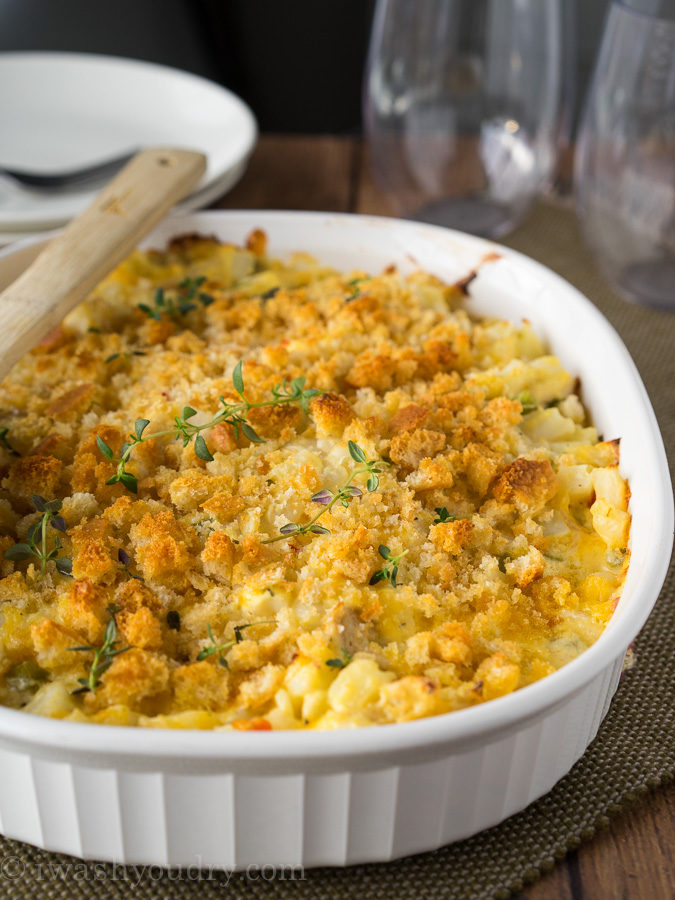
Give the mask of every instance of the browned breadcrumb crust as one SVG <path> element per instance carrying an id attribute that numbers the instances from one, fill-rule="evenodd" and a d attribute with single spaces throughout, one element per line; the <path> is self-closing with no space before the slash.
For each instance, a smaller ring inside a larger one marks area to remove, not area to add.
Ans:
<path id="1" fill-rule="evenodd" d="M 404 278 L 393 266 L 374 278 L 363 272 L 337 273 L 300 254 L 283 264 L 267 257 L 265 233 L 255 230 L 241 249 L 198 234 L 177 236 L 165 250 L 133 254 L 3 381 L 0 391 L 0 425 L 9 429 L 0 447 L 2 551 L 12 547 L 38 518 L 30 495 L 62 499 L 63 554 L 72 560 L 72 578 L 59 574 L 51 560 L 42 578 L 35 562 L 3 559 L 0 598 L 0 702 L 36 713 L 76 721 L 181 728 L 327 728 L 403 721 L 462 708 L 504 695 L 563 666 L 597 638 L 613 611 L 628 566 L 629 491 L 618 470 L 619 442 L 600 442 L 576 394 L 574 381 L 525 323 L 472 319 L 461 306 L 467 284 L 449 285 L 422 271 Z M 118 455 L 137 418 L 150 419 L 148 434 L 168 428 L 186 405 L 198 410 L 197 425 L 210 420 L 224 401 L 237 400 L 231 375 L 242 359 L 246 398 L 263 401 L 282 379 L 303 378 L 319 392 L 306 416 L 297 405 L 251 410 L 248 421 L 265 443 L 253 443 L 223 422 L 204 433 L 214 460 L 199 459 L 194 446 L 164 437 L 136 445 L 128 468 L 138 480 L 137 496 L 109 481 L 116 468 L 97 447 L 97 435 Z M 305 522 L 315 514 L 314 492 L 338 489 L 356 468 L 347 441 L 355 442 L 368 458 L 388 462 L 376 489 L 334 506 L 320 520 L 330 533 L 297 535 L 269 544 L 286 522 Z M 182 313 L 145 315 L 158 287 L 176 296 L 185 277 L 197 279 L 210 300 Z M 73 646 L 101 647 L 113 614 L 118 653 L 92 690 L 73 693 L 92 668 L 93 653 Z M 370 583 L 384 563 L 381 546 L 400 557 L 396 578 Z"/>

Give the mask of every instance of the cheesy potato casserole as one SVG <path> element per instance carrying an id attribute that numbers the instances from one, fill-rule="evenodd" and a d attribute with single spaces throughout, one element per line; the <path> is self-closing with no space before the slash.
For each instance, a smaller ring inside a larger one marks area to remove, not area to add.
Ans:
<path id="1" fill-rule="evenodd" d="M 165 251 L 134 252 L 0 385 L 0 703 L 68 721 L 151 727 L 263 730 L 299 728 L 327 729 L 407 721 L 480 704 L 545 677 L 583 652 L 603 632 L 619 597 L 629 560 L 629 489 L 618 471 L 619 440 L 601 441 L 579 398 L 578 385 L 527 324 L 472 317 L 462 306 L 467 282 L 449 286 L 428 273 L 338 273 L 299 253 L 284 264 L 268 257 L 264 233 L 257 231 L 243 249 L 194 234 L 175 239 Z"/>

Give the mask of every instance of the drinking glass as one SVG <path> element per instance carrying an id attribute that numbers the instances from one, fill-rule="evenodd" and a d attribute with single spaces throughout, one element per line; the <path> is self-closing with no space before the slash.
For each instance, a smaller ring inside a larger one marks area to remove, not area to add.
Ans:
<path id="1" fill-rule="evenodd" d="M 535 197 L 552 181 L 558 156 L 568 132 L 573 84 L 570 0 L 377 0 L 364 86 L 364 119 L 374 176 L 401 215 L 489 236 L 504 235 L 522 219 Z"/>
<path id="2" fill-rule="evenodd" d="M 585 237 L 596 254 L 603 269 L 628 300 L 675 311 L 675 0 L 616 0 L 611 5 L 582 120 L 575 167 L 577 209 Z"/>

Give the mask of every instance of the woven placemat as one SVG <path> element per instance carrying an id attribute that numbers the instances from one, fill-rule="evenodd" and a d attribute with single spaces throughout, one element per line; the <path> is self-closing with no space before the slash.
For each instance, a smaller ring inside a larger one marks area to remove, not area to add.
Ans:
<path id="1" fill-rule="evenodd" d="M 0 838 L 0 896 L 16 898 L 48 898 L 121 897 L 132 891 L 140 900 L 183 898 L 199 893 L 200 898 L 259 896 L 340 899 L 352 895 L 373 897 L 426 897 L 453 900 L 505 898 L 549 869 L 560 859 L 643 793 L 670 780 L 675 772 L 675 705 L 672 700 L 675 677 L 675 567 L 671 564 L 670 574 L 657 605 L 635 644 L 635 665 L 625 675 L 599 734 L 580 762 L 549 794 L 501 825 L 475 837 L 440 850 L 388 864 L 366 865 L 344 870 L 324 869 L 305 872 L 301 880 L 264 870 L 253 875 L 184 872 L 84 863 Z M 654 312 L 624 303 L 613 294 L 581 242 L 574 215 L 563 203 L 541 203 L 526 223 L 506 243 L 553 268 L 589 296 L 616 326 L 636 361 L 652 399 L 670 455 L 671 473 L 675 462 L 675 315 Z"/>

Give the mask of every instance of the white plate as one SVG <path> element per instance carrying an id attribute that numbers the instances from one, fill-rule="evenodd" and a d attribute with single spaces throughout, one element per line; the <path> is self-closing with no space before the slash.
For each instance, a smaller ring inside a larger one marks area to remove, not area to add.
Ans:
<path id="1" fill-rule="evenodd" d="M 621 600 L 608 627 L 593 646 L 554 674 L 511 694 L 475 707 L 412 722 L 336 731 L 228 732 L 129 728 L 59 721 L 0 707 L 0 831 L 8 837 L 77 856 L 138 865 L 237 867 L 341 865 L 392 859 L 461 839 L 500 822 L 549 790 L 573 765 L 593 739 L 617 686 L 624 654 L 655 603 L 669 563 L 673 531 L 673 500 L 665 452 L 649 400 L 630 356 L 615 331 L 588 299 L 551 271 L 516 252 L 468 235 L 420 223 L 371 217 L 321 213 L 217 212 L 169 218 L 144 240 L 144 247 L 160 246 L 177 233 L 200 231 L 240 244 L 255 226 L 267 230 L 272 254 L 284 257 L 301 249 L 338 268 L 376 271 L 393 262 L 406 273 L 420 266 L 451 282 L 469 273 L 488 252 L 500 258 L 481 267 L 465 304 L 472 313 L 528 320 L 582 383 L 584 399 L 605 438 L 621 437 L 621 468 L 631 487 L 631 561 Z M 36 256 L 40 244 L 24 243 L 0 253 L 0 289 Z"/>
<path id="2" fill-rule="evenodd" d="M 242 174 L 257 137 L 257 126 L 251 110 L 231 92 L 207 80 L 185 72 L 140 61 L 84 54 L 26 52 L 0 54 L 0 166 L 44 173 L 88 165 L 146 146 L 184 147 L 203 151 L 208 156 L 207 169 L 199 185 L 180 208 L 186 211 L 204 205 L 231 187 Z M 0 232 L 37 231 L 61 225 L 87 207 L 101 187 L 53 192 L 31 190 L 0 176 Z"/>
<path id="3" fill-rule="evenodd" d="M 185 201 L 177 207 L 182 213 L 203 208 L 229 191 L 241 178 L 247 168 L 247 160 L 243 160 L 239 165 L 227 171 L 222 178 L 215 181 L 193 194 Z M 49 233 L 49 229 L 38 229 L 34 230 L 0 231 L 0 249 L 12 243 L 33 238 L 37 239 Z"/>

